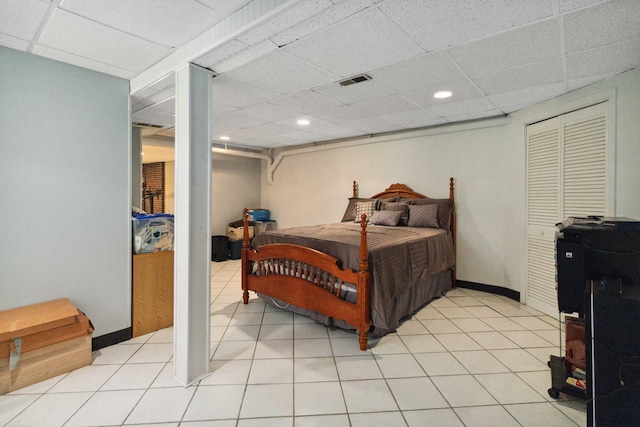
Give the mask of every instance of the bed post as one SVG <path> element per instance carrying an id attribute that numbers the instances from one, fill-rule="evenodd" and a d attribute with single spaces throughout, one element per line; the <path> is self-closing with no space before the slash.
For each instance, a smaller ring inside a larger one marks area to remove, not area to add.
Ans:
<path id="1" fill-rule="evenodd" d="M 357 198 L 357 194 L 358 186 L 357 188 L 357 183 L 355 180 L 353 181 L 352 196 L 353 198 Z"/>
<path id="2" fill-rule="evenodd" d="M 368 332 L 371 325 L 370 292 L 370 276 L 368 262 L 367 227 L 366 215 L 362 213 L 361 220 L 359 263 L 359 270 L 357 294 L 357 300 L 359 321 L 358 329 L 360 350 L 365 351 L 367 347 L 368 336 Z"/>
<path id="3" fill-rule="evenodd" d="M 456 254 L 456 216 L 455 209 L 454 186 L 454 178 L 450 176 L 450 187 L 449 196 L 451 205 L 450 220 L 450 230 L 452 234 L 453 245 L 454 253 L 454 258 Z M 451 271 L 452 287 L 456 288 L 456 267 L 454 266 Z"/>
<path id="4" fill-rule="evenodd" d="M 248 208 L 245 207 L 243 217 L 243 242 L 242 246 L 241 255 L 242 281 L 241 281 L 243 293 L 243 303 L 248 304 L 249 297 L 247 283 L 249 271 L 250 266 L 248 265 L 247 254 L 249 247 Z"/>

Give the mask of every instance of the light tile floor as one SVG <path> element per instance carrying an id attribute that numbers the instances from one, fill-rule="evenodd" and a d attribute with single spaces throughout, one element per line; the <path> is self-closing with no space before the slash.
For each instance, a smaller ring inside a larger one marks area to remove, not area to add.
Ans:
<path id="1" fill-rule="evenodd" d="M 550 354 L 558 354 L 559 333 L 557 320 L 504 297 L 458 288 L 429 304 L 401 325 L 397 332 L 371 341 L 368 351 L 359 351 L 356 333 L 317 325 L 307 318 L 274 308 L 253 297 L 248 305 L 240 304 L 240 261 L 212 263 L 211 374 L 196 385 L 184 389 L 172 379 L 172 327 L 94 352 L 94 364 L 0 397 L 0 425 L 36 427 L 105 426 L 131 425 L 237 427 L 260 426 L 493 426 L 586 426 L 585 401 L 567 398 L 556 400 L 549 397 L 550 373 L 546 363 Z"/>

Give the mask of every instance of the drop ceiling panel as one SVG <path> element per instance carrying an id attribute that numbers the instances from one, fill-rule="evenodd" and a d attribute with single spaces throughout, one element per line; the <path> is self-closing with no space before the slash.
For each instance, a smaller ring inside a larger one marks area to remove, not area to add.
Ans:
<path id="1" fill-rule="evenodd" d="M 245 5 L 251 2 L 253 0 L 196 0 L 200 3 L 220 12 L 225 16 L 230 14 L 236 11 Z"/>
<path id="2" fill-rule="evenodd" d="M 29 41 L 3 34 L 0 34 L 0 46 L 3 46 L 17 50 L 24 51 L 28 49 L 30 45 Z"/>
<path id="3" fill-rule="evenodd" d="M 306 91 L 293 95 L 289 96 L 272 101 L 273 104 L 288 108 L 303 114 L 309 114 L 318 111 L 337 107 L 341 105 L 340 103 L 311 91 Z"/>
<path id="4" fill-rule="evenodd" d="M 572 79 L 577 79 L 595 75 L 605 74 L 613 72 L 621 72 L 633 68 L 636 64 L 640 63 L 640 38 L 633 40 L 573 54 L 567 56 L 566 62 L 567 72 L 567 78 Z"/>
<path id="5" fill-rule="evenodd" d="M 95 61 L 110 64 L 116 67 L 141 72 L 168 54 L 170 50 L 166 48 L 103 25 L 58 9 L 54 13 L 39 40 L 40 44 Z"/>
<path id="6" fill-rule="evenodd" d="M 348 77 L 363 72 L 382 67 L 425 53 L 422 49 L 383 14 L 377 9 L 369 9 L 340 22 L 333 26 L 286 46 L 285 50 L 309 62 L 343 77 Z"/>
<path id="7" fill-rule="evenodd" d="M 369 73 L 374 80 L 379 81 L 400 92 L 406 92 L 421 88 L 428 87 L 454 80 L 463 79 L 465 76 L 457 65 L 446 52 L 437 52 L 429 54 L 423 55 L 415 58 L 375 70 Z"/>
<path id="8" fill-rule="evenodd" d="M 458 80 L 447 82 L 433 86 L 415 90 L 404 94 L 407 98 L 421 106 L 427 108 L 433 105 L 440 105 L 453 102 L 458 102 L 467 99 L 477 98 L 483 95 L 473 83 L 467 79 Z M 453 96 L 443 99 L 437 99 L 433 96 L 436 92 L 445 90 L 451 91 Z"/>
<path id="9" fill-rule="evenodd" d="M 0 18 L 0 33 L 25 40 L 31 40 L 36 34 L 48 10 L 50 4 L 35 0 L 2 0 Z"/>
<path id="10" fill-rule="evenodd" d="M 296 5 L 271 19 L 261 24 L 255 28 L 238 37 L 238 40 L 246 44 L 252 44 L 261 41 L 294 25 L 333 5 L 330 0 L 303 0 Z"/>
<path id="11" fill-rule="evenodd" d="M 386 85 L 375 80 L 370 80 L 346 86 L 342 86 L 338 83 L 334 83 L 313 89 L 313 91 L 329 98 L 343 104 L 349 104 L 392 95 L 396 93 L 394 90 Z"/>
<path id="12" fill-rule="evenodd" d="M 552 16 L 552 1 L 529 1 L 495 0 L 472 1 L 464 0 L 435 1 L 412 0 L 389 0 L 381 4 L 380 9 L 427 51 L 442 49 L 510 29 L 514 27 Z"/>
<path id="13" fill-rule="evenodd" d="M 294 128 L 290 124 L 286 125 L 281 124 L 272 122 L 267 123 L 247 128 L 250 130 L 254 130 L 261 133 L 262 135 L 267 136 L 291 132 Z"/>
<path id="14" fill-rule="evenodd" d="M 206 68 L 210 68 L 215 64 L 226 59 L 247 48 L 247 45 L 236 40 L 231 40 L 193 61 L 196 64 Z"/>
<path id="15" fill-rule="evenodd" d="M 314 128 L 314 132 L 320 134 L 324 135 L 330 138 L 346 138 L 356 136 L 361 133 L 358 131 L 334 124 L 330 125 Z"/>
<path id="16" fill-rule="evenodd" d="M 429 110 L 421 108 L 397 113 L 379 116 L 385 121 L 399 125 L 404 127 L 408 125 L 417 125 L 417 127 L 424 126 L 432 121 L 440 118 L 438 115 Z"/>
<path id="17" fill-rule="evenodd" d="M 503 110 L 510 110 L 509 112 L 515 111 L 513 107 L 519 107 L 523 105 L 532 105 L 547 99 L 553 98 L 563 93 L 565 89 L 565 85 L 564 81 L 559 83 L 529 88 L 488 96 L 489 100 L 497 107 Z"/>
<path id="18" fill-rule="evenodd" d="M 417 109 L 419 106 L 400 95 L 394 95 L 390 96 L 352 104 L 350 106 L 373 116 L 390 114 Z"/>
<path id="19" fill-rule="evenodd" d="M 320 119 L 337 124 L 341 124 L 347 121 L 362 119 L 370 117 L 367 114 L 359 110 L 346 106 L 325 110 L 320 111 L 314 114 L 314 116 Z"/>
<path id="20" fill-rule="evenodd" d="M 100 62 L 81 56 L 62 51 L 42 45 L 36 45 L 33 49 L 32 53 L 36 55 L 88 69 L 119 77 L 127 79 L 131 78 L 136 75 L 136 72 L 132 70 L 124 69 Z"/>
<path id="21" fill-rule="evenodd" d="M 343 122 L 343 126 L 357 130 L 365 134 L 371 134 L 388 132 L 398 130 L 398 126 L 386 121 L 379 118 L 366 118 L 357 120 Z"/>
<path id="22" fill-rule="evenodd" d="M 491 73 L 560 56 L 561 52 L 560 23 L 558 19 L 552 19 L 517 29 L 491 37 L 479 40 L 449 49 L 451 56 L 470 77 Z"/>
<path id="23" fill-rule="evenodd" d="M 274 122 L 287 119 L 295 123 L 294 117 L 300 117 L 300 113 L 284 107 L 267 103 L 263 103 L 257 105 L 245 108 L 239 111 L 241 113 L 246 115 L 265 119 Z"/>
<path id="24" fill-rule="evenodd" d="M 279 46 L 283 46 L 323 29 L 372 5 L 371 0 L 342 0 L 330 7 L 328 7 L 316 14 L 291 27 L 277 33 L 270 37 L 272 41 Z"/>
<path id="25" fill-rule="evenodd" d="M 184 44 L 223 18 L 223 14 L 199 3 L 194 0 L 175 0 L 171 1 L 143 0 L 103 0 L 97 1 L 75 0 L 64 0 L 60 7 L 73 13 L 104 24 L 127 33 L 166 47 L 178 47 Z M 139 19 L 142 15 L 146 19 Z"/>
<path id="26" fill-rule="evenodd" d="M 566 15 L 564 22 L 566 50 L 568 54 L 617 43 L 640 37 L 640 1 L 634 0 L 618 0 Z"/>
<path id="27" fill-rule="evenodd" d="M 429 109 L 434 113 L 446 118 L 464 114 L 471 114 L 477 111 L 487 111 L 494 110 L 497 108 L 486 98 L 475 98 L 457 102 L 453 102 L 439 105 L 434 105 Z"/>
<path id="28" fill-rule="evenodd" d="M 562 13 L 570 11 L 587 6 L 591 6 L 608 1 L 610 0 L 559 0 L 559 11 Z"/>
<path id="29" fill-rule="evenodd" d="M 263 124 L 268 122 L 268 120 L 256 117 L 245 115 L 239 112 L 231 112 L 217 117 L 217 120 L 213 120 L 213 124 L 212 124 L 214 132 L 229 132 L 237 129 L 241 129 Z"/>
<path id="30" fill-rule="evenodd" d="M 218 74 L 222 74 L 246 64 L 264 55 L 277 49 L 277 46 L 270 40 L 266 39 L 247 48 L 225 59 L 210 66 L 211 69 Z"/>
<path id="31" fill-rule="evenodd" d="M 282 94 L 291 94 L 325 84 L 336 80 L 337 76 L 312 65 L 282 50 L 278 50 L 263 56 L 250 63 L 226 73 L 229 78 L 249 84 L 265 90 Z"/>
<path id="32" fill-rule="evenodd" d="M 563 79 L 563 70 L 561 58 L 553 58 L 532 64 L 473 78 L 474 81 L 486 96 L 511 91 L 561 82 Z"/>
<path id="33" fill-rule="evenodd" d="M 278 97 L 277 93 L 259 88 L 230 78 L 225 76 L 218 76 L 213 79 L 212 84 L 212 98 L 213 104 L 220 103 L 237 107 L 244 107 L 267 101 Z"/>

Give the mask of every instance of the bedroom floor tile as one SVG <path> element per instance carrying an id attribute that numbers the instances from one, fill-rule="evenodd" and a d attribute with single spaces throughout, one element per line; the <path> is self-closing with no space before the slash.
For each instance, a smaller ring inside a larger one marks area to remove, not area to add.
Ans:
<path id="1" fill-rule="evenodd" d="M 586 401 L 575 398 L 553 399 L 547 395 L 552 377 L 546 364 L 550 355 L 558 355 L 559 321 L 506 297 L 458 287 L 407 318 L 396 331 L 378 339 L 369 334 L 369 348 L 360 352 L 356 331 L 322 326 L 307 317 L 282 310 L 251 294 L 248 305 L 241 303 L 240 260 L 212 263 L 211 346 L 210 374 L 186 389 L 173 378 L 173 327 L 158 331 L 94 352 L 91 366 L 0 396 L 0 425 L 23 426 L 153 425 L 159 427 L 255 427 L 368 426 L 372 425 L 466 427 L 491 426 L 582 426 L 586 424 Z"/>

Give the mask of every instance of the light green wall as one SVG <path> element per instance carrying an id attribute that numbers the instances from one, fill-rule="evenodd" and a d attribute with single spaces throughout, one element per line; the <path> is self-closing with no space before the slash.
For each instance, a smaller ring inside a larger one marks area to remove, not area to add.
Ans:
<path id="1" fill-rule="evenodd" d="M 130 327 L 130 203 L 130 155 L 129 82 L 125 80 L 13 50 L 0 47 L 0 178 L 2 241 L 0 248 L 0 310 L 63 297 L 68 298 L 87 314 L 95 326 L 94 337 Z"/>

